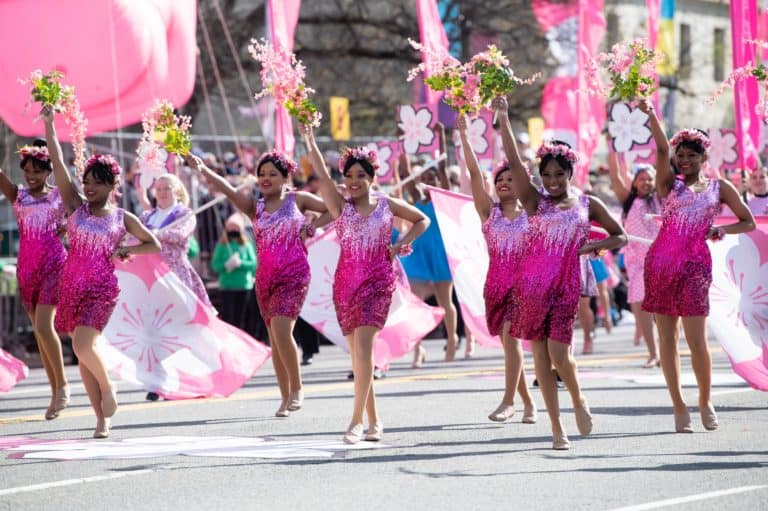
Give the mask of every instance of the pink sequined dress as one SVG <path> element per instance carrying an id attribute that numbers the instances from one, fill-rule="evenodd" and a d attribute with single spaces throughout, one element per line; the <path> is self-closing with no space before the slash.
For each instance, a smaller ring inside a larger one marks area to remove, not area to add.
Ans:
<path id="1" fill-rule="evenodd" d="M 656 219 L 646 217 L 646 215 L 657 215 L 662 211 L 658 199 L 654 194 L 651 204 L 645 199 L 636 196 L 624 221 L 624 226 L 627 234 L 651 240 L 655 240 L 659 232 L 660 227 Z M 624 249 L 624 262 L 627 273 L 628 283 L 628 303 L 642 303 L 645 295 L 644 270 L 645 258 L 650 246 L 644 243 L 630 240 Z"/>
<path id="2" fill-rule="evenodd" d="M 587 242 L 589 229 L 589 197 L 581 194 L 574 206 L 567 210 L 561 210 L 548 197 L 542 196 L 535 216 L 529 218 L 529 232 L 523 269 L 515 304 L 516 316 L 512 318 L 510 331 L 511 337 L 534 340 L 550 340 L 570 345 L 573 335 L 573 326 L 583 285 L 582 262 L 578 252 L 581 246 Z"/>
<path id="3" fill-rule="evenodd" d="M 282 206 L 272 213 L 266 212 L 264 199 L 259 200 L 253 222 L 254 237 L 256 242 L 258 262 L 255 284 L 257 298 L 262 315 L 269 326 L 272 317 L 281 316 L 297 319 L 306 297 L 310 280 L 310 270 L 307 258 L 307 251 L 301 236 L 301 229 L 305 222 L 305 218 L 296 205 L 296 194 L 290 193 L 285 196 Z"/>
<path id="4" fill-rule="evenodd" d="M 336 309 L 337 317 L 344 335 L 351 335 L 355 328 L 362 326 L 374 326 L 379 329 L 383 328 L 387 318 L 395 286 L 395 276 L 389 250 L 392 233 L 393 216 L 386 198 L 381 198 L 371 213 L 365 217 L 359 214 L 351 200 L 347 201 L 335 225 L 341 249 L 333 285 L 333 301 Z"/>
<path id="5" fill-rule="evenodd" d="M 19 228 L 19 250 L 17 266 L 17 277 L 23 306 L 28 311 L 34 310 L 37 304 L 56 305 L 58 300 L 59 283 L 67 255 L 59 235 L 65 225 L 66 211 L 58 189 L 53 189 L 43 196 L 36 198 L 31 195 L 27 189 L 19 187 L 13 207 Z"/>
<path id="6" fill-rule="evenodd" d="M 495 204 L 489 216 L 483 224 L 482 229 L 488 250 L 489 260 L 489 265 L 483 293 L 486 310 L 486 319 L 488 328 L 491 335 L 501 335 L 504 322 L 519 314 L 514 307 L 513 297 L 516 292 L 515 285 L 521 278 L 523 254 L 525 249 L 525 238 L 528 228 L 528 219 L 525 212 L 515 219 L 511 220 L 504 216 L 503 211 L 500 204 Z"/>
<path id="7" fill-rule="evenodd" d="M 682 180 L 676 179 L 665 203 L 660 232 L 646 255 L 644 271 L 646 294 L 641 308 L 649 312 L 673 316 L 706 316 L 709 312 L 708 294 L 712 279 L 712 267 L 711 256 L 705 237 L 715 218 L 720 212 L 719 183 L 718 179 L 711 179 L 705 190 L 697 193 L 690 190 Z"/>
<path id="8" fill-rule="evenodd" d="M 157 208 L 143 212 L 140 216 L 140 221 L 152 230 L 162 245 L 161 255 L 170 268 L 189 289 L 208 307 L 213 307 L 201 278 L 192 266 L 187 255 L 190 240 L 196 228 L 196 219 L 194 215 L 186 215 L 192 210 L 178 203 L 157 226 L 153 218 L 161 213 Z M 185 219 L 177 223 L 181 218 Z"/>
<path id="9" fill-rule="evenodd" d="M 112 256 L 126 233 L 124 225 L 124 210 L 117 208 L 101 218 L 91 214 L 88 203 L 84 203 L 70 216 L 67 227 L 69 243 L 69 254 L 62 274 L 59 298 L 59 305 L 55 321 L 57 330 L 72 333 L 77 326 L 86 326 L 101 331 L 106 325 L 116 304 L 119 291 L 118 282 L 114 272 L 115 268 Z"/>

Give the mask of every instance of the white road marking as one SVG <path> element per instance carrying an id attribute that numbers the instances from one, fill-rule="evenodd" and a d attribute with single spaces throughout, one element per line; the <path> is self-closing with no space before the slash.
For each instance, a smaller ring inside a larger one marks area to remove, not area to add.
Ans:
<path id="1" fill-rule="evenodd" d="M 652 502 L 631 506 L 616 508 L 610 511 L 641 511 L 654 509 L 703 500 L 752 491 L 768 488 L 768 485 L 754 485 L 750 486 L 745 486 L 724 490 L 691 495 L 686 497 L 675 498 Z"/>
<path id="2" fill-rule="evenodd" d="M 128 471 L 97 476 L 64 480 L 25 486 L 3 489 L 0 490 L 0 496 L 31 492 L 85 483 L 96 482 L 115 479 L 154 472 L 152 469 L 144 469 L 140 470 Z"/>

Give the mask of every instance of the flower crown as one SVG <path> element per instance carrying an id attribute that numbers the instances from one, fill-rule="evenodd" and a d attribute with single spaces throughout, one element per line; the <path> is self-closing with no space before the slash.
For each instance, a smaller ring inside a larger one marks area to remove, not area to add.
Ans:
<path id="1" fill-rule="evenodd" d="M 576 164 L 578 160 L 578 156 L 574 150 L 568 146 L 564 144 L 551 141 L 544 141 L 535 154 L 539 159 L 543 159 L 547 155 L 558 156 L 562 156 L 572 164 Z"/>
<path id="2" fill-rule="evenodd" d="M 113 156 L 109 155 L 98 154 L 94 154 L 85 162 L 84 169 L 88 169 L 92 165 L 98 163 L 102 164 L 108 167 L 114 176 L 119 176 L 121 172 L 121 168 L 117 161 Z"/>
<path id="3" fill-rule="evenodd" d="M 350 159 L 358 161 L 365 161 L 369 163 L 375 173 L 379 167 L 378 155 L 375 149 L 371 149 L 359 146 L 357 147 L 349 147 L 345 148 L 340 157 L 339 162 L 339 170 L 343 173 L 347 163 Z"/>
<path id="4" fill-rule="evenodd" d="M 21 160 L 23 160 L 28 157 L 36 159 L 43 162 L 50 162 L 50 155 L 47 147 L 43 146 L 34 146 L 26 145 L 19 148 L 18 153 Z"/>
<path id="5" fill-rule="evenodd" d="M 700 131 L 695 129 L 685 129 L 678 131 L 670 141 L 671 145 L 676 147 L 683 142 L 687 141 L 696 143 L 703 147 L 705 151 L 708 151 L 711 146 L 711 141 L 707 135 Z"/>
<path id="6" fill-rule="evenodd" d="M 273 150 L 261 154 L 256 164 L 255 168 L 258 170 L 263 163 L 267 161 L 270 161 L 278 165 L 289 174 L 293 174 L 299 169 L 296 162 L 279 151 Z"/>

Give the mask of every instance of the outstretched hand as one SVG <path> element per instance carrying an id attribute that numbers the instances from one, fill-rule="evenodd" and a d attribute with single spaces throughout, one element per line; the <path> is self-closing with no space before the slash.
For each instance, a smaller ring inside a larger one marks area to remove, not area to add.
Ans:
<path id="1" fill-rule="evenodd" d="M 49 123 L 53 122 L 54 114 L 53 107 L 49 105 L 45 105 L 47 106 L 43 106 L 41 110 L 39 115 L 44 121 Z"/>
<path id="2" fill-rule="evenodd" d="M 299 133 L 303 136 L 301 137 L 309 138 L 313 136 L 313 133 L 312 126 L 308 124 L 299 123 L 298 128 Z"/>
<path id="3" fill-rule="evenodd" d="M 654 110 L 654 106 L 648 98 L 643 98 L 638 101 L 638 108 L 644 113 L 649 114 Z"/>
<path id="4" fill-rule="evenodd" d="M 499 114 L 504 115 L 508 114 L 509 106 L 506 97 L 502 96 L 497 96 L 499 97 L 494 98 L 491 105 L 492 109 L 496 110 Z"/>
<path id="5" fill-rule="evenodd" d="M 460 131 L 466 131 L 468 126 L 467 118 L 465 114 L 460 114 L 457 119 L 457 127 L 458 127 Z"/>
<path id="6" fill-rule="evenodd" d="M 191 169 L 198 172 L 203 165 L 202 160 L 198 157 L 190 153 L 189 153 L 183 157 L 185 162 Z"/>

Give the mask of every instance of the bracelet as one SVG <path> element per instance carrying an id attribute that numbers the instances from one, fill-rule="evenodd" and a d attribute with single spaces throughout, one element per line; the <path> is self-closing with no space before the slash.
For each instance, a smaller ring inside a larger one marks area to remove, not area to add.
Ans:
<path id="1" fill-rule="evenodd" d="M 405 257 L 411 255 L 413 252 L 412 244 L 408 243 L 400 246 L 397 253 L 400 257 Z"/>
<path id="2" fill-rule="evenodd" d="M 712 240 L 715 241 L 719 241 L 723 239 L 726 235 L 726 233 L 722 227 L 712 227 L 713 230 L 714 228 L 714 232 L 712 236 Z"/>
<path id="3" fill-rule="evenodd" d="M 309 238 L 314 237 L 316 233 L 316 229 L 315 225 L 311 223 L 308 223 L 303 225 L 302 230 L 307 238 Z"/>
<path id="4" fill-rule="evenodd" d="M 130 256 L 128 252 L 128 247 L 122 246 L 118 249 L 117 253 L 118 257 L 121 261 L 123 261 L 127 260 Z"/>

